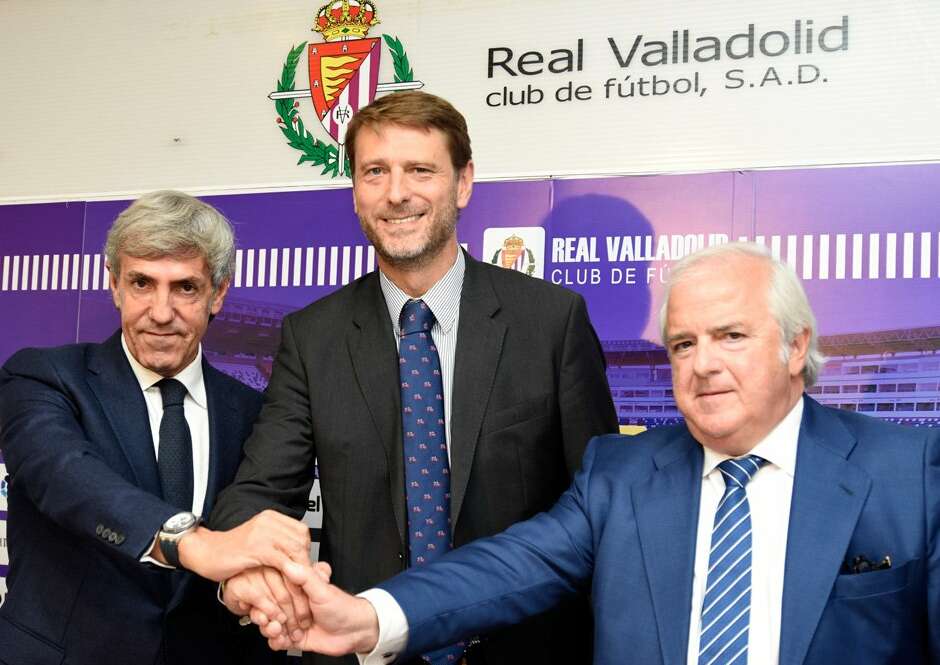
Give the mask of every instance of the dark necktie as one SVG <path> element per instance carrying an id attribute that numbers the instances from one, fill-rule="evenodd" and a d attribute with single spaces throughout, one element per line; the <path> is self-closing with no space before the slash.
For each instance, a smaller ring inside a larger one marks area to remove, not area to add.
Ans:
<path id="1" fill-rule="evenodd" d="M 750 616 L 752 542 L 750 512 L 745 486 L 765 462 L 762 458 L 751 455 L 743 458 L 726 460 L 718 465 L 725 482 L 725 491 L 716 511 L 708 563 L 708 571 L 702 609 L 698 665 L 728 665 L 732 663 L 747 663 Z"/>
<path id="2" fill-rule="evenodd" d="M 402 412 L 403 447 L 408 515 L 410 565 L 419 566 L 429 562 L 451 549 L 450 512 L 450 479 L 444 415 L 443 387 L 439 356 L 430 333 L 436 319 L 423 300 L 410 300 L 403 307 L 400 319 L 401 336 L 399 348 Z M 425 655 L 424 659 L 435 665 L 456 662 L 464 650 L 462 643 Z"/>
<path id="3" fill-rule="evenodd" d="M 184 385 L 175 379 L 164 379 L 155 384 L 160 388 L 163 404 L 163 413 L 160 424 L 159 435 L 158 467 L 164 501 L 182 510 L 192 511 L 193 491 L 192 447 L 190 430 L 185 418 L 183 403 L 187 391 Z"/>

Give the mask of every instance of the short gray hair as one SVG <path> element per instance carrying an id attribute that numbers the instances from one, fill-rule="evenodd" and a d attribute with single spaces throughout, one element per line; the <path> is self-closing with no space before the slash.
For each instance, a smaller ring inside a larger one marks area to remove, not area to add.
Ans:
<path id="1" fill-rule="evenodd" d="M 136 258 L 153 259 L 168 257 L 191 257 L 202 256 L 206 261 L 215 290 L 233 277 L 235 262 L 235 241 L 231 224 L 218 210 L 196 198 L 178 191 L 164 190 L 145 194 L 135 201 L 118 216 L 108 232 L 104 253 L 114 276 L 120 275 L 120 255 L 125 254 Z"/>
<path id="2" fill-rule="evenodd" d="M 803 330 L 809 330 L 810 336 L 806 359 L 802 374 L 806 388 L 813 387 L 826 360 L 825 356 L 819 351 L 816 320 L 800 280 L 789 265 L 773 257 L 763 245 L 747 242 L 733 242 L 703 249 L 686 256 L 673 267 L 669 276 L 660 313 L 660 329 L 662 340 L 666 340 L 667 312 L 671 289 L 693 268 L 706 261 L 733 256 L 752 257 L 766 262 L 771 272 L 768 296 L 769 308 L 780 329 L 782 343 L 781 356 L 784 362 L 789 358 L 789 345 Z"/>

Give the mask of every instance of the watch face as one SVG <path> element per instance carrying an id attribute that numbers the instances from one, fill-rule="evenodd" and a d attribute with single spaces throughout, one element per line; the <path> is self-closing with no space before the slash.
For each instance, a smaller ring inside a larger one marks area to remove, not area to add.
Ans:
<path id="1" fill-rule="evenodd" d="M 172 533 L 177 533 L 185 530 L 191 527 L 195 524 L 196 520 L 195 516 L 191 513 L 187 512 L 181 512 L 169 518 L 164 524 L 164 529 L 162 530 Z"/>

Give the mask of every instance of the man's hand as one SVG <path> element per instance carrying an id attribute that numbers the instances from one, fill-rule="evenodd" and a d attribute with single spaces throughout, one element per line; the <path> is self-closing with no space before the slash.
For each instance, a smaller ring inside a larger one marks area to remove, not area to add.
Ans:
<path id="1" fill-rule="evenodd" d="M 306 594 L 300 587 L 283 578 L 282 574 L 277 570 L 269 567 L 260 567 L 247 570 L 226 581 L 223 596 L 223 602 L 232 613 L 241 616 L 249 616 L 252 622 L 261 627 L 266 627 L 272 636 L 286 628 L 287 633 L 292 641 L 302 641 L 305 630 L 311 626 L 311 614 Z"/>
<path id="2" fill-rule="evenodd" d="M 302 639 L 295 639 L 280 631 L 280 627 L 270 623 L 261 627 L 262 634 L 268 638 L 269 646 L 274 650 L 297 649 L 335 656 L 356 653 L 368 653 L 374 649 L 379 637 L 378 618 L 372 605 L 365 599 L 352 596 L 328 583 L 330 572 L 329 564 L 321 562 L 312 567 L 289 562 L 282 568 L 287 581 L 302 588 L 307 598 L 312 616 L 312 625 L 303 632 Z"/>
<path id="3" fill-rule="evenodd" d="M 214 531 L 201 527 L 179 540 L 179 558 L 183 567 L 204 577 L 219 582 L 226 580 L 247 569 L 266 566 L 281 570 L 289 560 L 309 566 L 309 550 L 310 544 L 309 529 L 304 523 L 272 510 L 266 510 L 239 526 L 227 531 Z M 156 546 L 153 554 L 159 561 L 164 559 Z"/>

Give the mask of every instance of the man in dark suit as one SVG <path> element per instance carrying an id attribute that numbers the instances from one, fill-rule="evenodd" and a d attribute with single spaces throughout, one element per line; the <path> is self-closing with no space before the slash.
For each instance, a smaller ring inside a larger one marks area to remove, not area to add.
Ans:
<path id="1" fill-rule="evenodd" d="M 221 308 L 233 270 L 234 240 L 228 221 L 212 207 L 179 192 L 156 192 L 140 198 L 119 216 L 109 232 L 106 250 L 114 301 L 121 314 L 121 330 L 102 344 L 78 344 L 49 349 L 26 349 L 14 355 L 0 371 L 0 443 L 10 475 L 8 536 L 11 558 L 6 601 L 0 609 L 0 662 L 12 665 L 67 663 L 74 665 L 273 662 L 270 650 L 251 641 L 215 599 L 215 585 L 177 567 L 181 565 L 218 580 L 242 568 L 283 557 L 270 543 L 232 551 L 228 544 L 246 534 L 214 534 L 199 526 L 195 515 L 208 513 L 218 492 L 232 480 L 242 456 L 241 447 L 260 408 L 261 395 L 209 366 L 199 345 L 210 319 Z M 282 532 L 290 532 L 302 553 L 308 542 L 307 528 L 282 515 L 264 515 L 248 526 L 255 541 L 269 536 L 287 550 Z M 212 559 L 201 553 L 211 545 Z"/>
<path id="2" fill-rule="evenodd" d="M 379 270 L 284 319 L 281 342 L 264 405 L 234 484 L 221 495 L 210 522 L 228 529 L 273 504 L 302 514 L 317 458 L 324 513 L 320 558 L 332 564 L 335 582 L 347 590 L 360 591 L 448 549 L 497 532 L 552 505 L 571 480 L 589 437 L 618 429 L 600 347 L 581 296 L 531 277 L 476 261 L 459 248 L 455 231 L 458 214 L 469 202 L 473 179 L 470 143 L 463 117 L 447 102 L 422 92 L 389 94 L 356 114 L 345 137 L 353 174 L 354 204 L 363 229 L 375 248 Z M 495 665 L 533 661 L 568 665 L 584 661 L 590 648 L 590 615 L 583 596 L 511 630 L 495 632 L 473 639 L 466 657 Z M 255 571 L 226 583 L 226 602 L 240 614 L 250 606 L 274 607 L 278 593 L 285 611 L 309 612 L 297 589 L 271 588 L 267 606 L 261 573 Z M 409 307 L 431 315 L 421 330 L 411 333 Z M 428 655 L 435 663 L 460 658 L 466 645 L 457 645 L 447 654 Z M 262 624 L 271 618 L 263 611 L 251 616 Z M 418 367 L 404 366 L 413 352 Z M 311 656 L 312 663 L 336 662 Z"/>
<path id="3" fill-rule="evenodd" d="M 813 383 L 823 360 L 816 350 L 815 321 L 795 273 L 752 245 L 735 244 L 695 254 L 673 269 L 664 311 L 663 336 L 672 364 L 675 396 L 687 425 L 654 430 L 632 439 L 608 435 L 592 440 L 575 482 L 552 509 L 491 539 L 477 541 L 424 568 L 411 570 L 365 593 L 369 601 L 351 597 L 322 581 L 330 572 L 320 563 L 319 576 L 293 564 L 288 575 L 294 583 L 305 582 L 315 623 L 302 640 L 303 647 L 334 652 L 374 650 L 365 662 L 391 662 L 471 633 L 513 623 L 549 607 L 578 590 L 590 588 L 596 619 L 595 663 L 817 665 L 847 663 L 916 665 L 940 662 L 940 437 L 934 432 L 906 428 L 852 413 L 822 407 L 802 392 Z M 281 648 L 288 642 L 269 626 L 264 629 Z"/>

